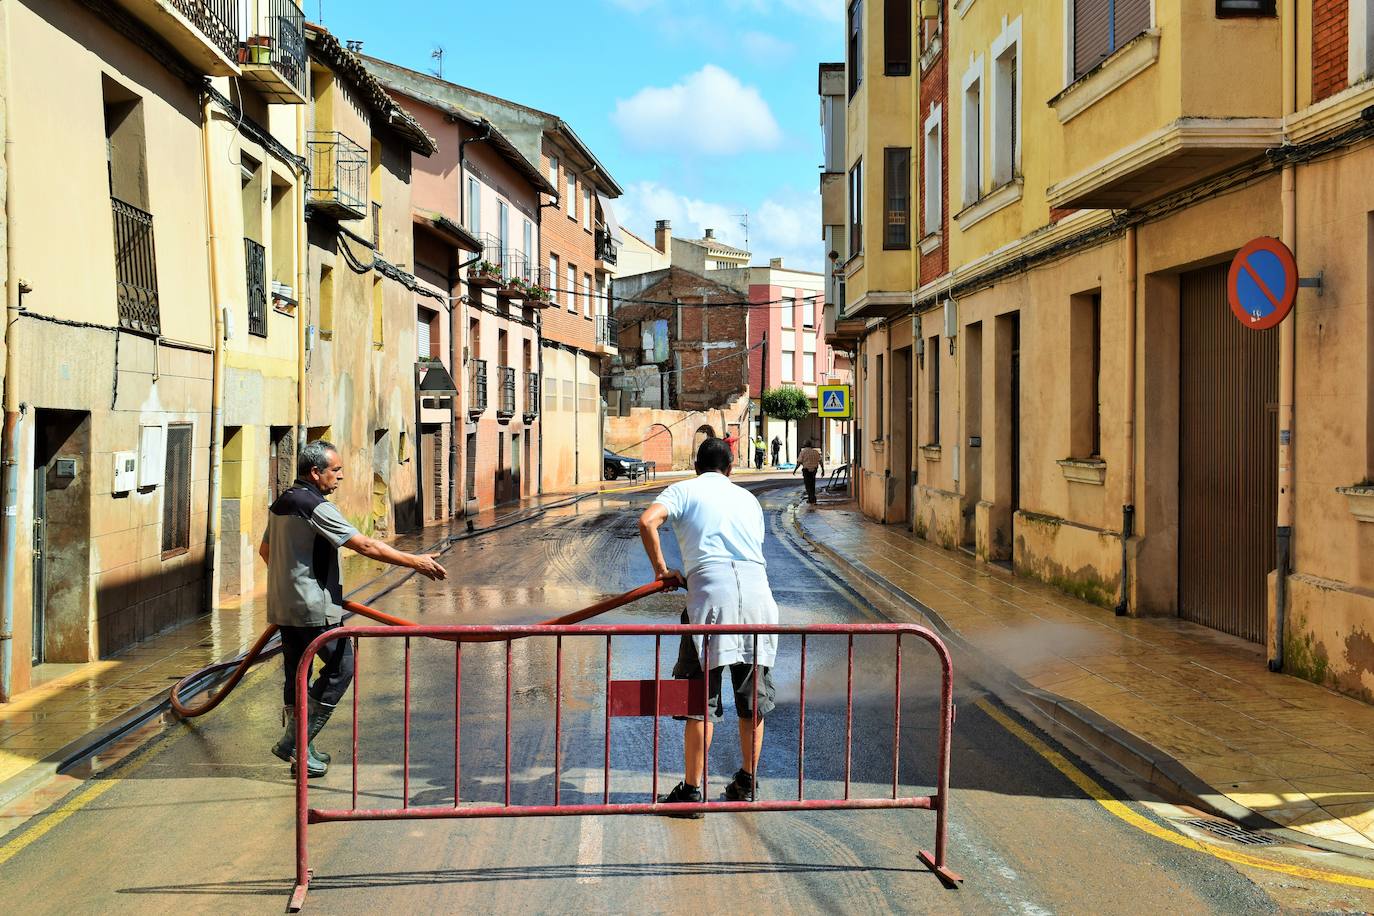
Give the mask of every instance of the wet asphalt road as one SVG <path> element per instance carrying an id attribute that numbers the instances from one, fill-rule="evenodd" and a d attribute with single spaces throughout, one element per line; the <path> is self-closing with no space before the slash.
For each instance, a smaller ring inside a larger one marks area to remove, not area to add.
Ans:
<path id="1" fill-rule="evenodd" d="M 934 814 L 926 811 L 717 814 L 695 821 L 643 816 L 316 825 L 311 834 L 312 886 L 306 912 L 442 911 L 691 913 L 751 909 L 773 912 L 1271 912 L 1294 904 L 1294 886 L 1158 840 L 1112 817 L 973 703 L 984 694 L 961 681 L 953 752 L 950 866 L 967 878 L 962 890 L 947 891 L 915 858 L 933 842 Z M 281 912 L 293 875 L 293 781 L 267 749 L 278 733 L 280 661 L 257 670 L 221 710 L 188 725 L 178 725 L 110 777 L 116 784 L 60 821 L 0 869 L 0 897 L 12 913 Z M 634 522 L 650 495 L 599 496 L 502 532 L 456 544 L 447 557 L 448 583 L 411 580 L 376 605 L 428 623 L 524 623 L 564 613 L 650 579 Z M 359 660 L 360 806 L 397 807 L 402 799 L 402 640 L 365 643 Z M 414 641 L 409 801 L 417 806 L 453 802 L 454 653 L 451 645 Z M 518 641 L 512 648 L 512 802 L 552 802 L 554 789 L 553 640 Z M 564 724 L 559 792 L 563 803 L 601 800 L 605 641 L 580 637 L 565 641 L 562 688 Z M 500 802 L 504 793 L 504 643 L 463 649 L 461 791 L 463 801 Z M 840 589 L 786 534 L 781 515 L 799 496 L 792 488 L 766 492 L 769 574 L 785 621 L 836 622 L 876 620 L 861 599 Z M 846 650 L 844 638 L 808 641 L 805 774 L 807 797 L 837 797 L 843 790 Z M 856 639 L 853 762 L 854 795 L 880 797 L 892 790 L 892 642 Z M 904 641 L 900 774 L 904 794 L 926 793 L 933 784 L 939 673 L 931 653 Z M 796 797 L 799 650 L 794 638 L 780 645 L 778 710 L 769 720 L 761 770 L 765 796 Z M 614 721 L 610 793 L 615 801 L 647 801 L 652 784 L 652 719 Z M 319 741 L 336 759 L 330 776 L 312 783 L 312 805 L 350 806 L 350 697 Z M 615 642 L 613 673 L 616 678 L 652 678 L 654 640 L 629 637 Z M 681 594 L 656 596 L 603 618 L 605 622 L 673 622 L 682 608 Z M 711 753 L 712 796 L 717 796 L 740 761 L 730 709 Z M 662 720 L 659 757 L 663 792 L 681 777 L 681 726 Z M 1364 910 L 1358 894 L 1342 891 L 1311 896 L 1312 903 Z M 665 640 L 661 657 L 665 677 L 677 649 Z"/>

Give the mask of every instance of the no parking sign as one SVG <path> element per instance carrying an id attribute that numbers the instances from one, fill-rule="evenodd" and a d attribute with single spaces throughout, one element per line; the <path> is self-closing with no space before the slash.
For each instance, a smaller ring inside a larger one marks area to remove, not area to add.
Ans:
<path id="1" fill-rule="evenodd" d="M 1264 330 L 1278 325 L 1291 312 L 1299 283 L 1298 271 L 1292 251 L 1279 240 L 1271 237 L 1259 237 L 1242 247 L 1231 264 L 1227 285 L 1228 300 L 1233 313 L 1242 324 L 1254 330 Z"/>

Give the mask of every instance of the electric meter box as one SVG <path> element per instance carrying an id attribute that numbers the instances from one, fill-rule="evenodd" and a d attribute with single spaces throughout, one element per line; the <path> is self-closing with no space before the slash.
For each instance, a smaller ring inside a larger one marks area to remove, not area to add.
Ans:
<path id="1" fill-rule="evenodd" d="M 137 454 L 134 450 L 114 453 L 113 459 L 114 463 L 112 493 L 126 493 L 135 489 L 137 485 Z"/>

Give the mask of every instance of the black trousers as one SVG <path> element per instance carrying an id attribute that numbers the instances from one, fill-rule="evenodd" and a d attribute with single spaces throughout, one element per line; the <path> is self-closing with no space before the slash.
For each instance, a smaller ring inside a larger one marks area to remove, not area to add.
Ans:
<path id="1" fill-rule="evenodd" d="M 764 456 L 765 454 L 763 450 L 755 450 L 754 456 L 756 469 L 761 469 L 764 464 Z"/>
<path id="2" fill-rule="evenodd" d="M 802 472 L 808 501 L 812 503 L 816 503 L 816 483 L 817 471 L 803 468 Z"/>
<path id="3" fill-rule="evenodd" d="M 354 661 L 350 639 L 341 639 L 328 643 L 316 654 L 323 666 L 310 688 L 310 696 L 322 704 L 336 707 L 351 683 L 354 673 Z M 306 649 L 313 640 L 334 626 L 306 627 L 280 626 L 280 633 L 283 650 L 284 672 L 283 704 L 290 706 L 296 702 L 296 678 L 299 666 Z"/>

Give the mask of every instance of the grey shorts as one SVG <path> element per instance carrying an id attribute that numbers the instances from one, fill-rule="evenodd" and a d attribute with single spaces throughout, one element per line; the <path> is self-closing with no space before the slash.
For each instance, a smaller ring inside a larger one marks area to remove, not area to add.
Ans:
<path id="1" fill-rule="evenodd" d="M 762 671 L 757 688 L 758 702 L 758 717 L 760 721 L 775 708 L 775 691 L 769 666 L 756 666 L 746 661 L 729 665 L 737 715 L 741 719 L 751 719 L 754 715 L 755 671 Z M 681 636 L 678 657 L 672 672 L 674 679 L 693 679 L 702 677 L 701 665 L 692 636 Z M 724 714 L 721 694 L 724 666 L 712 667 L 708 683 L 708 697 L 707 706 L 713 718 L 722 719 Z M 673 717 L 678 720 L 702 720 L 704 716 L 690 715 L 683 717 Z"/>

